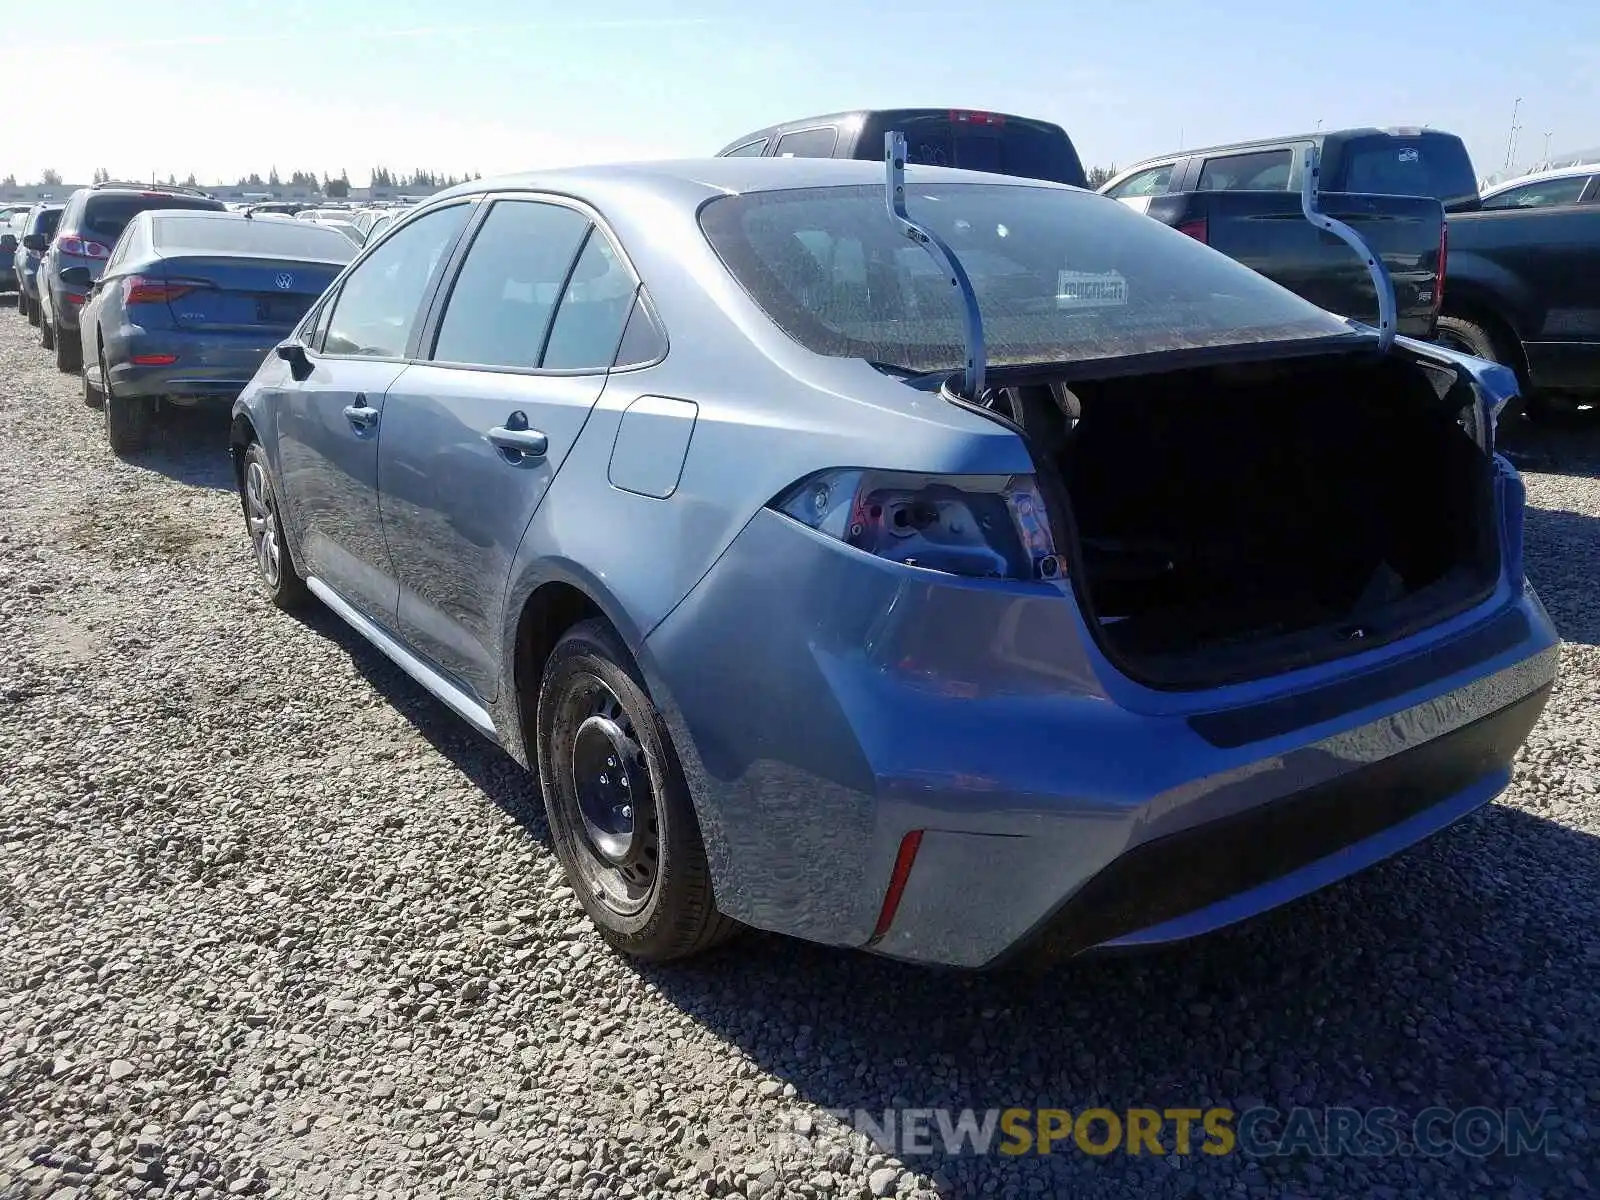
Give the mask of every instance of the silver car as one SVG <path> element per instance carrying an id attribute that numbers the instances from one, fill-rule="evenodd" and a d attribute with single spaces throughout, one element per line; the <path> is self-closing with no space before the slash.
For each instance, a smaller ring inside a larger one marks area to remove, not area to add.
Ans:
<path id="1" fill-rule="evenodd" d="M 555 849 L 581 902 L 612 945 L 649 960 L 691 955 L 746 925 L 916 961 L 983 967 L 1037 947 L 1064 954 L 1185 939 L 1287 902 L 1417 842 L 1498 794 L 1555 678 L 1558 638 L 1522 572 L 1522 483 L 1493 446 L 1493 416 L 1516 387 L 1507 370 L 1336 318 L 1203 245 L 1102 197 L 1070 187 L 932 168 L 910 170 L 902 195 L 916 226 L 891 215 L 893 175 L 860 161 L 732 158 L 573 170 L 477 182 L 436 196 L 366 248 L 259 370 L 235 406 L 232 442 L 244 514 L 264 587 L 283 608 L 319 599 L 476 729 L 538 774 Z"/>

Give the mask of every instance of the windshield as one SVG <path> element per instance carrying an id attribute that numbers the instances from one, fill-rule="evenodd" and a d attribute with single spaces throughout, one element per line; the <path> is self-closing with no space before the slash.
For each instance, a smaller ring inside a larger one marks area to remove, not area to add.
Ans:
<path id="1" fill-rule="evenodd" d="M 909 211 L 951 245 L 971 277 L 983 314 L 988 362 L 998 366 L 1104 358 L 1240 343 L 1326 337 L 1350 332 L 1350 325 L 1194 240 L 1108 198 L 1077 191 L 1023 185 L 907 184 Z M 803 346 L 822 355 L 860 358 L 920 371 L 956 369 L 963 363 L 961 310 L 957 293 L 926 251 L 908 243 L 888 216 L 881 187 L 857 186 L 760 192 L 715 199 L 701 210 L 702 229 L 730 271 L 774 322 Z"/>

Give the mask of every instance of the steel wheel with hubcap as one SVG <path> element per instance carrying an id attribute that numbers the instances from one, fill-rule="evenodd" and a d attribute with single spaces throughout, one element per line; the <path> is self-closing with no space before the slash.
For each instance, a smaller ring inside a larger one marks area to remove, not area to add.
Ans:
<path id="1" fill-rule="evenodd" d="M 660 961 L 704 951 L 734 933 L 739 925 L 717 913 L 705 850 L 687 785 L 663 721 L 645 690 L 625 646 L 606 622 L 591 619 L 577 624 L 562 637 L 546 665 L 536 711 L 536 756 L 554 848 L 580 901 L 608 943 L 637 958 Z"/>
<path id="2" fill-rule="evenodd" d="M 240 482 L 241 500 L 260 577 L 273 603 L 286 610 L 302 606 L 309 597 L 309 592 L 297 571 L 289 553 L 277 507 L 276 496 L 265 452 L 259 443 L 251 443 L 242 458 Z"/>

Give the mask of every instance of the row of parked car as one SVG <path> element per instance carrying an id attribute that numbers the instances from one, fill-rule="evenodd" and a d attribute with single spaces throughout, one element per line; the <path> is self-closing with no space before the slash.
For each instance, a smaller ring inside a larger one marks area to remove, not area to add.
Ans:
<path id="1" fill-rule="evenodd" d="M 71 198 L 40 268 L 49 326 L 82 347 L 84 387 L 119 450 L 137 444 L 153 397 L 233 396 L 229 446 L 261 586 L 285 610 L 317 600 L 539 778 L 553 844 L 578 899 L 612 945 L 646 960 L 694 955 L 747 925 L 917 961 L 982 967 L 1039 947 L 1067 954 L 1180 940 L 1273 908 L 1413 844 L 1498 794 L 1555 678 L 1559 639 L 1522 571 L 1522 483 L 1495 445 L 1495 417 L 1518 391 L 1506 367 L 1331 312 L 1219 251 L 1208 228 L 1178 230 L 1107 197 L 1037 178 L 1082 170 L 1060 130 L 991 113 L 845 114 L 754 134 L 709 160 L 570 169 L 478 181 L 436 195 L 361 247 L 314 222 L 226 212 L 199 196 L 87 189 Z M 1441 200 L 1356 194 L 1433 240 L 1392 273 L 1417 272 L 1408 320 L 1439 304 Z M 1281 196 L 1210 186 L 1190 191 L 1262 197 L 1262 214 L 1354 296 L 1363 257 L 1302 234 Z M 1386 153 L 1428 147 L 1418 134 L 1392 133 Z M 885 150 L 884 128 L 903 135 L 912 164 Z M 1210 177 L 1184 157 L 1179 182 Z"/>

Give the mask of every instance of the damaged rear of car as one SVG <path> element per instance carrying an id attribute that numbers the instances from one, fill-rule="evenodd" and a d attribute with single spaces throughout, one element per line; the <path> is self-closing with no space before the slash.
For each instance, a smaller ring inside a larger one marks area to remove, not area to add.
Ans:
<path id="1" fill-rule="evenodd" d="M 755 189 L 710 199 L 698 212 L 702 232 L 751 305 L 800 351 L 779 350 L 800 426 L 822 421 L 847 385 L 855 401 L 904 411 L 903 436 L 875 410 L 849 454 L 781 488 L 648 642 L 665 684 L 717 873 L 719 907 L 749 923 L 905 958 L 980 967 L 1041 943 L 1066 952 L 1185 938 L 1279 905 L 1414 843 L 1498 794 L 1554 680 L 1557 637 L 1521 571 L 1522 483 L 1493 446 L 1494 417 L 1516 388 L 1507 371 L 1331 315 L 1192 239 L 1076 189 L 930 172 L 904 182 L 900 217 L 882 183 Z M 1017 439 L 1016 470 L 995 471 L 986 449 L 941 443 L 920 468 L 906 465 L 935 406 L 950 406 Z M 866 360 L 877 383 L 825 366 L 827 360 Z M 729 706 L 730 677 L 750 689 Z"/>

